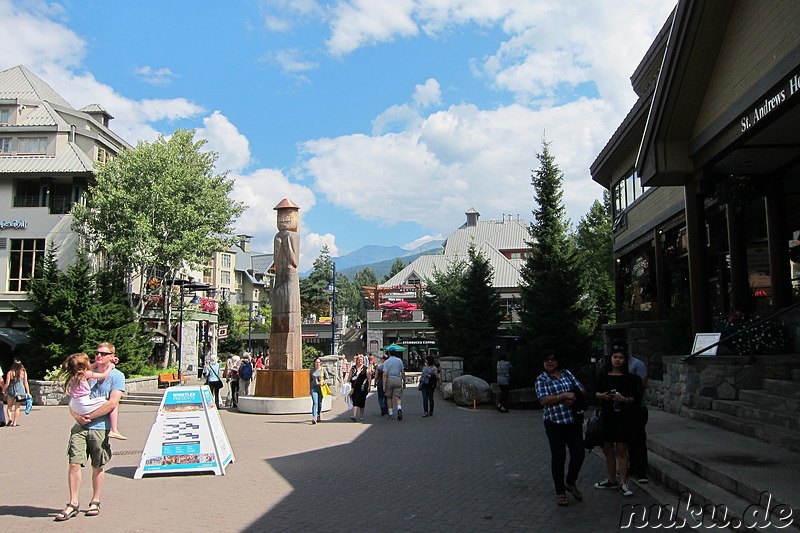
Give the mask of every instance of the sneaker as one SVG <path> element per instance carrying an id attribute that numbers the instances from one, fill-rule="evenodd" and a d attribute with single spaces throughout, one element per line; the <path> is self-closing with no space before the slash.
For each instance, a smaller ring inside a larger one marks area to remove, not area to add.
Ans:
<path id="1" fill-rule="evenodd" d="M 647 477 L 645 476 L 640 476 L 637 481 L 641 484 L 645 484 L 649 483 L 649 481 Z"/>
<path id="2" fill-rule="evenodd" d="M 321 418 L 319 415 L 316 419 L 317 422 L 321 422 Z"/>
<path id="3" fill-rule="evenodd" d="M 388 419 L 390 420 L 394 420 L 394 415 L 390 414 L 389 416 L 388 414 Z"/>
<path id="4" fill-rule="evenodd" d="M 634 493 L 629 487 L 628 483 L 624 483 L 620 485 L 620 490 L 625 497 L 629 497 L 634 495 Z"/>
<path id="5" fill-rule="evenodd" d="M 594 484 L 594 488 L 599 489 L 615 489 L 619 487 L 618 483 L 610 481 L 611 480 L 606 479 L 606 480 L 599 482 L 598 482 Z"/>
<path id="6" fill-rule="evenodd" d="M 362 422 L 364 421 L 364 417 L 363 416 L 358 419 Z"/>
<path id="7" fill-rule="evenodd" d="M 311 421 L 312 425 L 315 425 L 317 422 L 318 421 L 314 418 L 312 418 Z"/>
<path id="8" fill-rule="evenodd" d="M 403 417 L 402 410 L 398 410 L 397 415 L 397 420 L 400 421 L 401 421 Z"/>
<path id="9" fill-rule="evenodd" d="M 350 417 L 351 421 L 356 422 L 356 417 L 354 416 L 352 416 Z"/>

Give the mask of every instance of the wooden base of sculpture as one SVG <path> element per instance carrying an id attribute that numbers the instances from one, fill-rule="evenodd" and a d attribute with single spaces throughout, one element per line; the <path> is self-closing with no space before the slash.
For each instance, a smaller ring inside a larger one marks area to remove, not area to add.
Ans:
<path id="1" fill-rule="evenodd" d="M 282 398 L 300 398 L 309 396 L 310 382 L 309 369 L 303 369 L 301 370 L 264 370 L 256 372 L 256 379 L 254 392 L 254 396 L 259 397 Z"/>

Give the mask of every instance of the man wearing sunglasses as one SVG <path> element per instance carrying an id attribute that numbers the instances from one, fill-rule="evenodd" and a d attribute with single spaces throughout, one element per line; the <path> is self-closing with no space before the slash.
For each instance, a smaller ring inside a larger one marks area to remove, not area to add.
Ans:
<path id="1" fill-rule="evenodd" d="M 92 467 L 92 498 L 85 513 L 86 517 L 100 515 L 100 504 L 104 478 L 104 465 L 111 459 L 112 453 L 109 440 L 110 424 L 109 413 L 117 407 L 125 389 L 125 375 L 116 368 L 109 373 L 107 378 L 95 382 L 91 389 L 91 397 L 104 397 L 108 400 L 95 410 L 85 415 L 80 415 L 70 410 L 77 423 L 71 429 L 68 448 L 69 466 L 68 476 L 70 500 L 65 509 L 56 516 L 56 521 L 64 521 L 77 515 L 79 507 L 78 499 L 82 477 L 81 469 L 90 459 Z M 96 372 L 102 373 L 108 369 L 108 365 L 116 360 L 114 346 L 109 343 L 100 343 L 95 354 Z"/>

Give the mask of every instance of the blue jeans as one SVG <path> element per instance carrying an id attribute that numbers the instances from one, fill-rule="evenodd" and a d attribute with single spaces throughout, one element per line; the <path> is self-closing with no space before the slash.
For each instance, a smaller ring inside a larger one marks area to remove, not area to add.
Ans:
<path id="1" fill-rule="evenodd" d="M 421 389 L 423 401 L 423 409 L 425 413 L 433 414 L 434 408 L 434 393 L 435 389 L 427 385 L 423 385 Z"/>
<path id="2" fill-rule="evenodd" d="M 381 413 L 382 416 L 388 413 L 388 406 L 386 396 L 383 389 L 382 380 L 377 382 L 376 388 L 377 390 L 377 397 Z"/>
<path id="3" fill-rule="evenodd" d="M 579 473 L 585 457 L 585 452 L 581 424 L 577 422 L 566 424 L 557 424 L 548 420 L 544 420 L 544 425 L 548 439 L 551 453 L 551 468 L 556 494 L 565 494 L 565 480 L 567 485 L 575 485 Z M 564 472 L 567 447 L 569 451 L 570 457 L 566 478 Z"/>
<path id="4" fill-rule="evenodd" d="M 321 390 L 319 386 L 315 386 L 311 388 L 312 406 L 312 418 L 315 419 L 319 418 L 321 416 L 323 396 Z"/>

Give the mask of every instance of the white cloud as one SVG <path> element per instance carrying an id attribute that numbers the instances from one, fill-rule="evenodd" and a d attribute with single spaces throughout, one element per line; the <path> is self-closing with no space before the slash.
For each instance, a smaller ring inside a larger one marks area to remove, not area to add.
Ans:
<path id="1" fill-rule="evenodd" d="M 315 233 L 309 233 L 302 236 L 301 249 L 300 271 L 305 271 L 313 265 L 313 261 L 318 257 L 323 246 L 327 245 L 331 257 L 339 257 L 339 250 L 335 243 L 335 236 L 329 233 L 323 235 Z"/>
<path id="2" fill-rule="evenodd" d="M 404 245 L 400 247 L 407 250 L 413 250 L 418 248 L 423 245 L 432 241 L 436 241 L 443 240 L 445 237 L 440 234 L 434 236 L 426 235 Z"/>
<path id="3" fill-rule="evenodd" d="M 377 136 L 353 135 L 309 141 L 303 145 L 306 172 L 315 179 L 314 189 L 330 201 L 367 219 L 390 225 L 402 222 L 416 222 L 428 229 L 447 234 L 462 221 L 465 210 L 474 205 L 488 218 L 499 218 L 502 213 L 512 213 L 528 220 L 533 207 L 533 191 L 530 181 L 531 170 L 539 166 L 534 154 L 540 150 L 543 133 L 552 143 L 551 150 L 564 174 L 564 199 L 570 219 L 575 222 L 586 212 L 593 201 L 600 196 L 602 189 L 591 181 L 588 170 L 589 165 L 613 130 L 613 111 L 601 101 L 584 99 L 566 105 L 537 111 L 516 104 L 492 110 L 481 110 L 471 105 L 454 106 L 431 115 L 419 124 L 405 131 Z M 397 207 L 386 210 L 387 198 Z"/>
<path id="4" fill-rule="evenodd" d="M 134 72 L 142 81 L 154 85 L 161 86 L 170 84 L 173 78 L 178 76 L 168 68 L 164 67 L 160 68 L 154 68 L 150 66 L 144 66 L 135 69 Z"/>
<path id="5" fill-rule="evenodd" d="M 414 94 L 412 98 L 413 102 L 419 107 L 424 108 L 441 103 L 441 92 L 440 85 L 436 79 L 430 78 L 423 84 L 416 85 Z"/>
<path id="6" fill-rule="evenodd" d="M 318 63 L 302 59 L 300 50 L 292 48 L 293 49 L 272 50 L 260 59 L 276 65 L 286 74 L 298 75 L 297 74 L 315 69 L 319 66 Z"/>
<path id="7" fill-rule="evenodd" d="M 204 118 L 203 123 L 205 127 L 197 130 L 197 137 L 209 140 L 204 148 L 218 153 L 218 159 L 216 165 L 217 173 L 240 170 L 247 166 L 251 157 L 249 140 L 237 130 L 236 126 L 232 124 L 226 116 L 222 115 L 220 111 L 215 111 L 212 115 Z"/>
<path id="8" fill-rule="evenodd" d="M 392 41 L 398 35 L 406 37 L 415 35 L 419 32 L 416 23 L 412 20 L 411 15 L 415 4 L 414 0 L 394 0 L 386 2 L 377 2 L 373 0 L 352 0 L 348 2 L 340 2 L 333 9 L 334 14 L 331 26 L 331 36 L 327 44 L 330 51 L 335 55 L 341 55 L 349 53 L 362 46 L 382 42 Z"/>
<path id="9" fill-rule="evenodd" d="M 29 2 L 16 4 L 10 0 L 0 0 L 0 18 L 3 24 L 3 39 L 2 56 L 0 56 L 0 69 L 5 69 L 21 64 L 33 70 L 46 65 L 58 65 L 63 68 L 79 65 L 85 54 L 86 42 L 71 30 L 51 19 L 60 15 L 62 11 L 59 5 L 42 2 Z M 8 58 L 13 58 L 13 63 L 7 63 Z"/>

